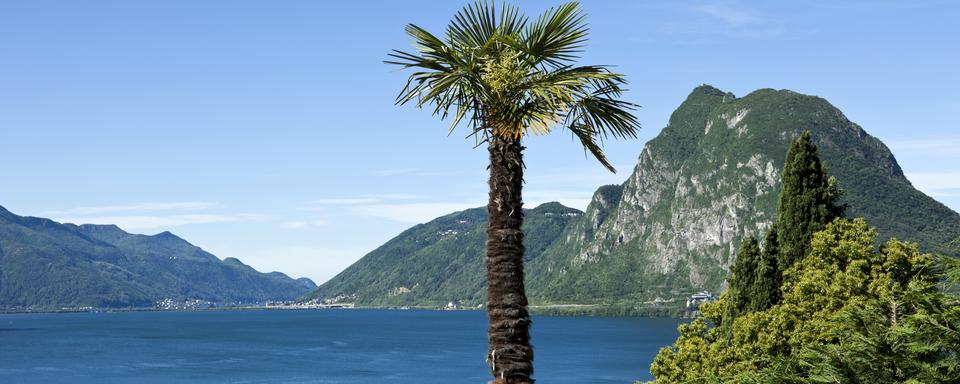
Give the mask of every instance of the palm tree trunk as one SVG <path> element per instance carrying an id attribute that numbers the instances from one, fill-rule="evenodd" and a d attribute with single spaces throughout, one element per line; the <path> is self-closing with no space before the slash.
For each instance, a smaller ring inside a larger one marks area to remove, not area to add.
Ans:
<path id="1" fill-rule="evenodd" d="M 523 256 L 524 252 L 522 226 L 523 219 L 521 191 L 523 174 L 522 147 L 519 138 L 491 136 L 489 143 L 490 167 L 487 240 L 485 261 L 487 273 L 488 291 L 487 311 L 489 324 L 488 331 L 489 346 L 487 359 L 497 384 L 533 384 L 533 354 L 529 333 L 530 323 L 524 286 Z"/>

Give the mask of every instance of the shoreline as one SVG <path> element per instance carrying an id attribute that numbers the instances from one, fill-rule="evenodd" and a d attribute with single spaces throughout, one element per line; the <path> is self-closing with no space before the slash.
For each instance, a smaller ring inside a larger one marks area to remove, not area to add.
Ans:
<path id="1" fill-rule="evenodd" d="M 347 306 L 329 306 L 325 307 L 303 306 L 249 305 L 251 306 L 227 306 L 211 308 L 173 309 L 151 308 L 89 308 L 18 310 L 0 309 L 0 315 L 53 314 L 86 313 L 162 312 L 200 312 L 260 310 L 271 311 L 341 310 L 353 310 L 430 311 L 438 312 L 471 311 L 481 312 L 481 308 L 459 308 L 453 309 L 428 306 L 359 306 L 355 305 Z M 600 304 L 551 304 L 547 305 L 529 305 L 531 315 L 542 316 L 573 317 L 617 317 L 640 318 L 669 318 L 684 319 L 682 311 L 674 308 L 635 308 L 630 311 L 624 311 L 622 307 Z"/>

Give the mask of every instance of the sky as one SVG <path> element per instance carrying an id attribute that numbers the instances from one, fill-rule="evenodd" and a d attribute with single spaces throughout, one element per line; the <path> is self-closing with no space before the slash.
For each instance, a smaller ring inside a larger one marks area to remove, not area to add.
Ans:
<path id="1" fill-rule="evenodd" d="M 236 257 L 262 271 L 277 271 L 322 282 L 405 229 L 449 212 L 484 205 L 486 196 L 486 152 L 459 130 L 447 136 L 447 125 L 423 110 L 393 104 L 408 74 L 382 63 L 390 49 L 412 49 L 402 27 L 411 22 L 439 34 L 464 1 L 411 1 L 33 1 L 0 1 L 0 204 L 15 213 L 77 223 L 113 223 L 133 233 L 173 232 L 221 258 Z M 958 2 L 879 0 L 779 2 L 665 1 L 583 1 L 592 33 L 581 64 L 611 64 L 631 82 L 625 98 L 642 106 L 637 115 L 643 125 L 639 139 L 608 142 L 605 150 L 620 172 L 611 175 L 585 152 L 562 130 L 527 142 L 525 200 L 527 207 L 554 200 L 583 210 L 598 185 L 620 183 L 628 177 L 646 141 L 658 134 L 670 115 L 696 85 L 706 83 L 742 96 L 760 88 L 788 89 L 825 98 L 890 147 L 913 185 L 955 210 L 960 210 L 960 66 Z M 534 17 L 558 1 L 522 1 L 522 10 Z"/>

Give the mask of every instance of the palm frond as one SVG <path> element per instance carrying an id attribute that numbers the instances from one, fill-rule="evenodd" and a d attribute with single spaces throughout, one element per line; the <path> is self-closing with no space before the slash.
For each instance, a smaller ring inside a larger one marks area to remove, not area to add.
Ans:
<path id="1" fill-rule="evenodd" d="M 588 30 L 585 20 L 585 16 L 578 2 L 570 2 L 549 10 L 543 14 L 534 22 L 528 25 L 523 39 L 526 43 L 523 50 L 529 56 L 531 65 L 537 65 L 544 63 L 554 67 L 561 67 L 570 63 L 578 58 L 578 53 L 582 51 L 587 38 Z"/>
<path id="2" fill-rule="evenodd" d="M 526 20 L 517 8 L 504 3 L 498 16 L 495 5 L 492 1 L 477 1 L 466 6 L 455 15 L 447 30 L 447 35 L 452 45 L 459 47 L 467 47 L 479 50 L 486 48 L 497 41 L 498 36 L 509 36 L 518 33 L 523 30 L 526 24 Z"/>
<path id="3" fill-rule="evenodd" d="M 589 152 L 606 168 L 611 172 L 616 173 L 616 169 L 609 161 L 604 154 L 601 146 L 597 139 L 598 137 L 597 130 L 588 123 L 579 124 L 571 125 L 567 127 L 583 146 L 585 150 Z"/>
<path id="4" fill-rule="evenodd" d="M 579 99 L 567 116 L 567 124 L 572 125 L 588 123 L 594 128 L 602 140 L 611 136 L 618 139 L 636 138 L 640 125 L 638 119 L 631 113 L 640 106 L 620 99 L 623 91 L 621 85 L 626 83 L 622 77 L 618 76 L 613 78 L 596 80 L 591 80 L 591 90 Z"/>

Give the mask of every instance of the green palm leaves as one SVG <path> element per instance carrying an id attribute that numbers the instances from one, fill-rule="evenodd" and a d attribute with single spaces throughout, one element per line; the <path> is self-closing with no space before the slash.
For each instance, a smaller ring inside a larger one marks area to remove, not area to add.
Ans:
<path id="1" fill-rule="evenodd" d="M 550 9 L 531 22 L 514 7 L 504 4 L 498 9 L 493 3 L 477 2 L 465 7 L 455 15 L 442 39 L 415 25 L 407 25 L 406 32 L 414 41 L 415 52 L 393 51 L 387 63 L 414 70 L 397 99 L 398 104 L 414 104 L 418 107 L 432 107 L 434 114 L 451 120 L 450 132 L 466 121 L 472 134 L 486 140 L 490 135 L 518 137 L 546 134 L 558 126 L 568 129 L 606 168 L 615 171 L 602 152 L 602 141 L 609 138 L 635 138 L 640 125 L 631 112 L 638 106 L 620 99 L 626 83 L 623 75 L 610 71 L 607 66 L 576 66 L 574 62 L 584 47 L 588 31 L 584 14 L 578 3 L 572 2 Z"/>

